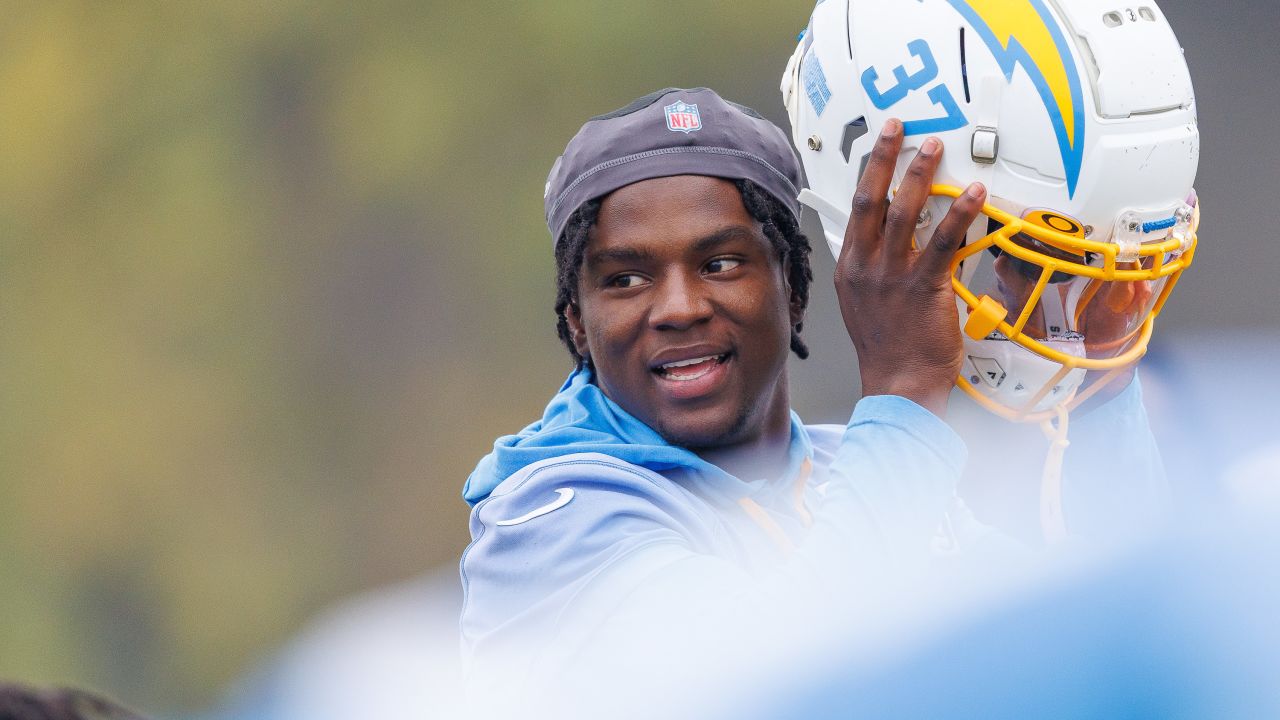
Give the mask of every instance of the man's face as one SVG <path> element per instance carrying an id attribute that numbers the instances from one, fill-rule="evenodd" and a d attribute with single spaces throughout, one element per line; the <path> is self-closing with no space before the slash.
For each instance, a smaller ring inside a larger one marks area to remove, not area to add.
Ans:
<path id="1" fill-rule="evenodd" d="M 799 305 L 792 300 L 781 262 L 758 223 L 744 207 L 739 190 L 729 181 L 701 176 L 680 176 L 643 181 L 617 190 L 605 198 L 587 245 L 578 291 L 577 313 L 571 307 L 568 317 L 579 353 L 592 359 L 597 383 L 608 397 L 674 444 L 692 449 L 732 447 L 789 432 L 789 406 L 785 372 L 791 326 L 800 319 Z"/>

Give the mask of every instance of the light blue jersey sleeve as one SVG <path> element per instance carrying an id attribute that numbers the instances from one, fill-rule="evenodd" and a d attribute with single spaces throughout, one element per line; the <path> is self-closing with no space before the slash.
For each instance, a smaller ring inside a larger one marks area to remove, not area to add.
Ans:
<path id="1" fill-rule="evenodd" d="M 462 626 L 465 671 L 469 695 L 493 698 L 486 685 L 495 678 L 541 677 L 567 666 L 588 667 L 651 660 L 656 648 L 673 657 L 692 657 L 706 646 L 705 638 L 727 636 L 744 627 L 756 627 L 778 607 L 778 598 L 824 597 L 875 582 L 869 574 L 928 553 L 929 541 L 954 493 L 965 455 L 964 445 L 944 422 L 914 403 L 899 397 L 870 397 L 860 401 L 825 476 L 825 495 L 814 511 L 812 525 L 791 553 L 761 571 L 742 561 L 740 535 L 749 520 L 725 509 L 715 510 L 687 490 L 661 476 L 602 455 L 575 455 L 543 463 L 518 473 L 472 511 L 472 542 L 461 562 L 464 591 Z"/>
<path id="2" fill-rule="evenodd" d="M 1141 384 L 1135 379 L 1116 396 L 1090 410 L 1070 413 L 1066 449 L 1061 470 L 1062 504 L 1068 535 L 1089 542 L 1116 540 L 1161 520 L 1168 506 L 1168 490 L 1163 464 L 1143 405 Z M 1043 532 L 1038 514 L 1049 441 L 1037 422 L 1014 423 L 1002 419 L 961 396 L 952 403 L 951 419 L 971 450 L 960 492 L 980 521 L 1031 545 L 1040 544 Z"/>
<path id="3" fill-rule="evenodd" d="M 1160 522 L 1169 508 L 1169 489 L 1164 466 L 1149 421 L 1143 401 L 1141 385 L 1136 375 L 1132 382 L 1117 396 L 1088 412 L 1072 417 L 1068 435 L 1069 443 L 1063 469 L 1063 506 L 1070 532 L 1074 535 L 1099 538 L 1112 537 Z"/>
<path id="4" fill-rule="evenodd" d="M 930 559 L 930 543 L 955 495 L 968 452 L 960 438 L 944 421 L 912 401 L 898 396 L 869 396 L 858 403 L 830 467 L 824 514 L 810 533 L 808 550 L 835 583 L 858 582 L 860 574 L 892 572 L 908 569 Z M 831 570 L 842 566 L 849 569 L 841 574 Z"/>

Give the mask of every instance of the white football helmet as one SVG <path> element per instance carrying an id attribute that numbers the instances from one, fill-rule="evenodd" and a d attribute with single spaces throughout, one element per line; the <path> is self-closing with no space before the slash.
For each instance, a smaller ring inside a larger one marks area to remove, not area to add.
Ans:
<path id="1" fill-rule="evenodd" d="M 1178 41 L 1154 0 L 1122 4 L 1114 0 L 821 0 L 783 76 L 782 91 L 810 187 L 799 198 L 820 215 L 828 243 L 837 255 L 844 238 L 852 195 L 882 125 L 890 116 L 903 120 L 905 140 L 895 176 L 895 188 L 923 139 L 937 136 L 946 147 L 918 228 L 918 242 L 927 242 L 953 200 L 973 180 L 988 187 L 988 202 L 953 264 L 953 285 L 965 338 L 965 359 L 957 384 L 988 408 L 1010 419 L 1039 420 L 1083 402 L 1090 391 L 1080 391 L 1087 371 L 1120 372 L 1144 354 L 1155 318 L 1194 252 L 1199 215 L 1193 185 L 1200 145 L 1191 80 Z"/>

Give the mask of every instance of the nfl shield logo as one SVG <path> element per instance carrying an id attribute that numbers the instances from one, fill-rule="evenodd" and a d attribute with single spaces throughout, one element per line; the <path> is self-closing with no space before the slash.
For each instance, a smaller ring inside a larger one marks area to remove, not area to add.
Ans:
<path id="1" fill-rule="evenodd" d="M 699 130 L 702 126 L 698 106 L 694 104 L 688 104 L 682 101 L 664 107 L 666 120 L 669 131 L 687 133 Z"/>

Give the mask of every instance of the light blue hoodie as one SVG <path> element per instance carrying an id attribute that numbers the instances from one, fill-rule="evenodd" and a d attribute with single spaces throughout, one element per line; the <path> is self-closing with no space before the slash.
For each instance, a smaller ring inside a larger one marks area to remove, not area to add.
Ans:
<path id="1" fill-rule="evenodd" d="M 913 402 L 893 395 L 860 400 L 847 426 L 804 426 L 793 414 L 789 469 L 782 478 L 743 480 L 672 444 L 607 398 L 584 369 L 573 373 L 549 404 L 542 419 L 516 435 L 501 438 L 470 476 L 463 496 L 472 504 L 471 542 L 460 561 L 464 598 L 461 626 L 467 681 L 474 695 L 491 697 L 494 678 L 518 682 L 555 673 L 558 668 L 634 642 L 648 644 L 647 633 L 660 627 L 665 635 L 702 623 L 749 622 L 751 603 L 726 602 L 775 589 L 792 590 L 865 580 L 858 563 L 927 555 L 932 537 L 953 497 L 966 454 L 962 441 L 942 420 Z"/>
<path id="2" fill-rule="evenodd" d="M 500 483 L 524 468 L 539 462 L 576 453 L 600 453 L 668 477 L 697 478 L 691 489 L 718 502 L 735 502 L 743 496 L 757 496 L 762 488 L 739 479 L 699 457 L 690 450 L 668 444 L 657 432 L 628 413 L 610 399 L 593 383 L 590 369 L 582 368 L 573 372 L 547 406 L 542 418 L 516 434 L 500 437 L 494 444 L 494 450 L 480 461 L 464 486 L 463 497 L 472 506 L 487 498 Z M 787 477 L 794 477 L 804 460 L 813 456 L 810 434 L 797 416 L 792 412 L 792 439 Z"/>

